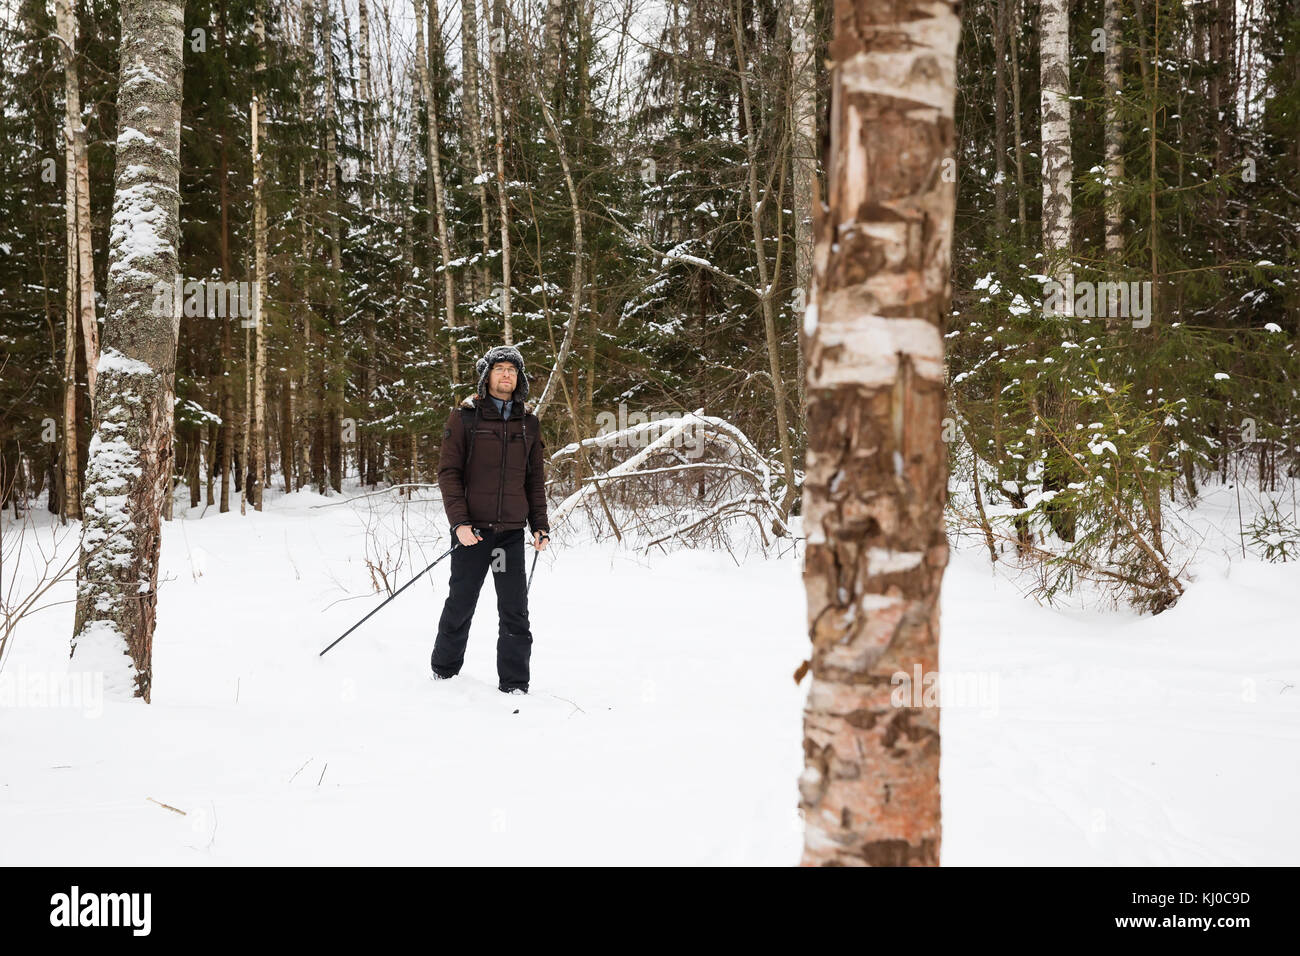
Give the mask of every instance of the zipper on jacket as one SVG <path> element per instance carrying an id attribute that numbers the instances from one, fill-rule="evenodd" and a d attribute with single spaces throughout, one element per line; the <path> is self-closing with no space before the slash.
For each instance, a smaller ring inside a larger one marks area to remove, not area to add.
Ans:
<path id="1" fill-rule="evenodd" d="M 501 449 L 500 478 L 498 488 L 498 505 L 496 519 L 498 525 L 502 519 L 502 503 L 505 474 L 506 454 L 508 443 L 508 422 L 503 418 Z"/>

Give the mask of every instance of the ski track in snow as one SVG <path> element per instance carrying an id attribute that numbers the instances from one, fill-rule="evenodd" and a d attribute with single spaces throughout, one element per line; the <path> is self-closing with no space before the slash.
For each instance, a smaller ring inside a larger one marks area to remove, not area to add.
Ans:
<path id="1" fill-rule="evenodd" d="M 183 500 L 164 532 L 153 702 L 105 700 L 99 717 L 71 707 L 0 706 L 0 865 L 457 864 L 795 864 L 802 846 L 795 780 L 802 769 L 802 688 L 790 676 L 807 652 L 800 561 L 697 552 L 646 557 L 591 545 L 559 547 L 539 559 L 531 593 L 533 672 L 530 696 L 506 696 L 495 689 L 495 591 L 485 580 L 462 674 L 448 683 L 429 680 L 429 656 L 447 582 L 446 561 L 322 658 L 319 651 L 377 604 L 367 566 L 363 503 L 312 510 L 326 498 L 269 494 L 266 513 L 190 515 Z M 994 700 L 943 709 L 943 864 L 1288 864 L 1300 855 L 1300 831 L 1288 822 L 1300 794 L 1300 648 L 1296 642 L 1300 565 L 1207 562 L 1178 606 L 1157 617 L 1039 608 L 972 547 L 956 548 L 944 583 L 942 668 L 996 677 Z M 73 608 L 63 604 L 19 626 L 5 677 L 66 673 Z M 400 584 L 448 547 L 441 505 L 432 499 L 409 507 L 413 525 L 432 529 L 393 578 Z"/>

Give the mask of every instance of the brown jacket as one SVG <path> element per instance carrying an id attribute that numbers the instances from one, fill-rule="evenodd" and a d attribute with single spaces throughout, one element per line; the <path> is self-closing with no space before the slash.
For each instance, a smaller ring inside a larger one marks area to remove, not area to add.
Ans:
<path id="1" fill-rule="evenodd" d="M 544 481 L 544 449 L 539 420 L 518 401 L 512 402 L 509 420 L 504 420 L 492 400 L 475 396 L 451 411 L 442 437 L 437 478 L 451 528 L 467 523 L 482 529 L 509 530 L 525 528 L 525 522 L 534 531 L 549 531 Z M 466 441 L 473 430 L 472 446 Z"/>

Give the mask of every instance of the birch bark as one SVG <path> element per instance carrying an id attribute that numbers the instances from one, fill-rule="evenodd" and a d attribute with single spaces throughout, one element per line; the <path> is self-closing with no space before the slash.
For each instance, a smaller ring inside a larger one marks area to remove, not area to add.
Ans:
<path id="1" fill-rule="evenodd" d="M 939 709 L 923 699 L 921 686 L 899 695 L 896 674 L 933 679 L 938 663 L 940 581 L 949 556 L 944 527 L 947 457 L 940 430 L 945 407 L 942 326 L 950 298 L 950 259 L 956 186 L 939 172 L 954 152 L 955 59 L 960 27 L 957 3 L 929 0 L 902 7 L 865 0 L 834 0 L 827 213 L 817 215 L 813 302 L 804 320 L 808 360 L 808 448 L 804 489 L 805 567 L 812 678 L 804 719 L 806 767 L 798 782 L 805 825 L 804 865 L 938 865 L 940 848 Z"/>

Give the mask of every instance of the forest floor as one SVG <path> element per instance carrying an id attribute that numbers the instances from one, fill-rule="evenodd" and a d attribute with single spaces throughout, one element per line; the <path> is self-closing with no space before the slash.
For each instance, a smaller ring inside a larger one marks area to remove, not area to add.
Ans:
<path id="1" fill-rule="evenodd" d="M 46 610 L 19 625 L 0 682 L 0 865 L 443 864 L 795 864 L 802 844 L 796 781 L 802 767 L 802 706 L 807 687 L 791 680 L 807 649 L 800 558 L 687 551 L 649 555 L 562 541 L 538 560 L 530 601 L 534 641 L 531 695 L 507 697 L 495 688 L 495 594 L 486 581 L 461 675 L 446 683 L 429 680 L 429 656 L 447 583 L 446 561 L 322 658 L 318 652 L 377 604 L 372 567 L 400 584 L 448 547 L 446 523 L 436 498 L 395 505 L 392 494 L 363 498 L 352 488 L 347 498 L 269 494 L 265 513 L 221 514 L 180 501 L 164 535 L 152 703 L 98 699 L 93 692 L 57 707 L 39 694 L 66 679 L 72 604 Z M 942 670 L 976 692 L 942 710 L 943 864 L 1289 864 L 1300 858 L 1300 828 L 1288 825 L 1300 788 L 1300 566 L 1226 557 L 1236 544 L 1237 518 L 1229 493 L 1219 488 L 1192 517 L 1210 528 L 1183 600 L 1161 616 L 1040 606 L 1022 594 L 1027 582 L 972 543 L 955 548 L 943 589 Z M 74 552 L 76 526 L 61 530 L 36 514 L 41 545 Z M 64 581 L 54 599 L 71 599 L 74 585 Z"/>

